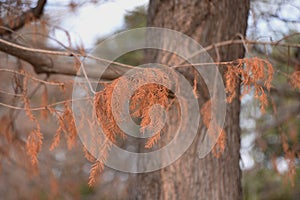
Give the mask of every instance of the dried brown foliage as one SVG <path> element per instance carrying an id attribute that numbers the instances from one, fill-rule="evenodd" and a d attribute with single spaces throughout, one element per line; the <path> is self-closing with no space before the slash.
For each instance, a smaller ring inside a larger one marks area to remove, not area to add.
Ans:
<path id="1" fill-rule="evenodd" d="M 255 92 L 255 97 L 260 101 L 261 105 L 261 110 L 264 114 L 266 106 L 268 105 L 268 102 L 266 92 L 270 90 L 274 72 L 273 68 L 270 62 L 267 60 L 255 57 L 253 58 L 246 58 L 237 60 L 237 64 L 234 66 L 234 62 L 230 63 L 227 67 L 227 71 L 225 77 L 226 87 L 226 91 L 228 95 L 227 100 L 230 103 L 236 96 L 236 89 L 238 86 L 238 80 L 241 79 L 243 87 L 244 87 L 242 95 L 248 94 L 251 90 L 252 87 Z"/>
<path id="2" fill-rule="evenodd" d="M 209 100 L 203 104 L 201 108 L 200 112 L 202 119 L 203 122 L 206 127 L 207 128 L 208 128 L 211 121 L 211 100 Z"/>
<path id="3" fill-rule="evenodd" d="M 167 109 L 167 107 L 170 103 L 168 97 L 169 92 L 167 88 L 161 85 L 157 84 L 148 84 L 139 88 L 134 94 L 131 99 L 130 109 L 132 112 L 132 116 L 136 118 L 141 118 L 141 130 L 142 134 L 145 130 L 146 125 L 147 127 L 148 128 L 153 129 L 161 123 L 160 118 L 157 113 L 152 113 L 152 119 L 153 121 L 151 123 L 150 113 L 149 113 L 153 105 L 157 104 L 161 105 L 164 109 Z M 145 146 L 147 148 L 151 148 L 160 138 L 161 132 L 159 131 L 149 138 Z"/>
<path id="4" fill-rule="evenodd" d="M 212 121 L 211 110 L 211 100 L 209 100 L 203 104 L 201 108 L 200 112 L 204 126 L 208 129 L 210 125 L 214 127 L 213 129 L 209 129 L 208 133 L 210 138 L 213 140 L 216 140 L 216 144 L 214 146 L 212 150 L 213 155 L 217 158 L 219 158 L 222 154 L 224 151 L 226 146 L 225 141 L 226 143 L 226 133 L 224 129 L 220 127 L 216 124 L 210 124 L 215 122 Z"/>
<path id="5" fill-rule="evenodd" d="M 285 133 L 281 133 L 281 137 L 282 145 L 283 150 L 285 159 L 287 161 L 288 167 L 289 171 L 288 169 L 286 176 L 284 177 L 289 180 L 293 187 L 295 185 L 296 169 L 296 164 L 295 155 L 296 153 L 295 148 L 289 145 L 288 140 L 289 140 L 287 135 Z M 292 131 L 292 133 L 294 129 L 295 130 L 294 128 Z"/>
<path id="6" fill-rule="evenodd" d="M 94 186 L 96 184 L 97 178 L 103 170 L 104 168 L 104 164 L 100 161 L 96 161 L 92 166 L 89 179 L 89 186 Z"/>
<path id="7" fill-rule="evenodd" d="M 267 60 L 255 57 L 253 58 L 247 58 L 241 59 L 231 62 L 225 62 L 220 64 L 226 64 L 227 68 L 225 76 L 226 91 L 228 95 L 227 98 L 227 102 L 230 104 L 237 95 L 237 89 L 239 86 L 240 79 L 243 87 L 243 91 L 242 96 L 249 93 L 253 87 L 255 94 L 255 98 L 259 99 L 261 111 L 264 113 L 265 109 L 268 104 L 267 94 L 266 93 L 270 90 L 274 72 L 273 68 L 270 62 Z M 219 158 L 224 151 L 226 144 L 226 133 L 224 129 L 220 127 L 216 124 L 213 124 L 214 128 L 209 130 L 209 136 L 217 140 L 217 142 L 212 151 L 213 155 Z M 212 122 L 211 109 L 211 99 L 202 105 L 200 112 L 204 124 L 207 129 Z"/>
<path id="8" fill-rule="evenodd" d="M 37 127 L 37 129 L 33 130 L 29 135 L 27 139 L 26 145 L 27 149 L 27 152 L 31 159 L 31 162 L 35 170 L 38 166 L 38 159 L 37 157 L 40 150 L 43 142 L 42 143 L 43 137 L 41 133 L 40 128 L 41 127 Z"/>
<path id="9" fill-rule="evenodd" d="M 56 132 L 52 143 L 50 147 L 50 150 L 52 150 L 59 144 L 61 137 L 61 132 L 64 132 L 67 140 L 67 144 L 69 149 L 71 149 L 75 144 L 77 138 L 77 134 L 75 122 L 72 110 L 71 109 L 70 104 L 69 102 L 65 102 L 64 105 L 64 110 L 61 115 L 59 112 L 58 112 L 52 109 L 49 109 L 51 113 L 55 113 L 56 114 L 58 118 L 58 122 L 59 126 Z"/>
<path id="10" fill-rule="evenodd" d="M 115 117 L 113 116 L 112 109 L 111 100 L 113 91 L 118 79 L 105 87 L 101 92 L 99 92 L 95 95 L 95 99 L 94 101 L 96 113 L 98 119 L 102 127 L 103 132 L 110 141 L 115 142 L 116 138 L 118 135 L 124 137 L 125 135 L 118 125 L 117 125 Z"/>
<path id="11" fill-rule="evenodd" d="M 290 77 L 290 83 L 292 87 L 296 89 L 296 88 L 300 89 L 300 71 L 295 71 Z"/>
<path id="12" fill-rule="evenodd" d="M 23 88 L 22 94 L 25 110 L 25 111 L 27 115 L 31 121 L 36 121 L 36 117 L 32 114 L 30 107 L 30 99 L 28 97 L 27 91 L 28 85 L 27 87 L 28 83 L 28 78 L 26 77 L 24 77 L 23 81 L 23 85 L 22 90 Z"/>
<path id="13" fill-rule="evenodd" d="M 90 162 L 95 162 L 95 157 L 84 147 L 83 146 L 83 151 L 86 159 Z"/>
<path id="14" fill-rule="evenodd" d="M 146 127 L 151 129 L 159 125 L 160 121 L 158 116 L 154 116 L 158 113 L 151 113 L 153 118 L 151 123 L 150 112 L 153 105 L 158 104 L 162 106 L 165 110 L 170 104 L 170 99 L 168 98 L 169 90 L 165 87 L 159 84 L 151 83 L 152 84 L 147 84 L 140 87 L 135 91 L 130 100 L 130 105 L 129 105 L 131 117 L 135 119 L 140 119 L 141 133 L 144 133 Z M 111 141 L 115 142 L 117 136 L 124 138 L 125 136 L 124 132 L 120 129 L 116 121 L 117 120 L 123 120 L 118 118 L 118 116 L 114 116 L 112 110 L 112 95 L 115 88 L 119 80 L 117 79 L 111 84 L 106 86 L 104 90 L 100 92 L 95 95 L 95 106 L 97 117 L 102 127 L 105 134 Z M 145 146 L 146 148 L 150 148 L 157 142 L 160 137 L 161 132 L 157 132 L 150 138 L 148 140 Z M 122 88 L 130 87 L 130 81 L 123 79 Z M 116 106 L 123 106 L 122 103 L 127 99 L 123 99 L 121 95 L 119 99 L 120 105 L 113 105 Z M 158 79 L 164 79 L 164 74 L 160 72 L 157 72 Z M 117 110 L 119 108 L 114 108 Z"/>
<path id="15" fill-rule="evenodd" d="M 99 150 L 95 145 L 93 150 L 99 154 L 101 158 L 95 158 L 92 153 L 85 148 L 83 148 L 84 155 L 90 162 L 94 162 L 91 171 L 88 185 L 93 186 L 96 182 L 97 177 L 103 169 L 103 164 L 108 155 L 106 151 L 110 148 L 109 141 L 116 143 L 119 138 L 125 139 L 125 134 L 118 125 L 119 117 L 113 115 L 112 106 L 112 98 L 115 87 L 122 81 L 122 88 L 126 93 L 126 88 L 128 89 L 132 80 L 127 80 L 122 77 L 105 86 L 103 90 L 97 93 L 91 103 L 94 104 L 95 114 L 98 120 L 97 122 L 87 120 L 90 125 L 92 136 L 96 142 L 103 144 Z M 241 59 L 231 62 L 226 62 L 227 70 L 225 77 L 226 90 L 228 103 L 231 103 L 234 98 L 237 97 L 236 90 L 241 79 L 243 90 L 242 96 L 249 93 L 253 88 L 255 96 L 259 101 L 263 113 L 268 104 L 267 93 L 270 89 L 274 71 L 272 65 L 267 60 L 254 57 Z M 162 121 L 158 113 L 151 113 L 153 106 L 158 104 L 167 110 L 173 102 L 168 89 L 162 85 L 153 83 L 149 83 L 142 86 L 135 90 L 131 97 L 129 102 L 130 116 L 133 120 L 140 123 L 141 127 L 140 132 L 143 134 L 146 128 L 152 129 L 157 126 L 161 126 Z M 57 117 L 58 127 L 49 150 L 52 150 L 59 145 L 63 132 L 67 140 L 68 148 L 72 148 L 76 144 L 77 135 L 74 117 L 70 105 L 70 101 L 62 102 L 64 106 L 63 111 L 54 110 L 53 105 L 48 103 L 48 92 L 45 86 L 41 100 L 41 106 L 45 109 L 40 109 L 42 118 L 47 118 L 49 113 Z M 27 152 L 30 157 L 32 165 L 37 169 L 38 163 L 38 154 L 41 148 L 43 138 L 40 126 L 31 108 L 27 90 L 28 86 L 28 79 L 41 83 L 41 81 L 36 80 L 28 75 L 24 72 L 19 72 L 24 76 L 22 86 L 21 97 L 23 101 L 26 114 L 30 120 L 36 123 L 36 128 L 29 133 L 26 144 Z M 214 157 L 220 157 L 226 148 L 226 133 L 221 127 L 215 126 L 217 130 L 210 130 L 209 135 L 217 141 L 212 151 Z M 289 147 L 284 135 L 282 138 L 282 144 L 286 158 L 289 162 L 290 171 L 289 174 L 290 179 L 294 178 L 295 168 L 294 157 L 297 152 Z M 212 120 L 211 111 L 211 102 L 209 99 L 201 108 L 200 112 L 204 125 L 208 128 Z M 161 139 L 162 131 L 159 131 L 147 140 L 144 148 L 151 148 Z M 300 75 L 299 71 L 295 71 L 290 77 L 290 83 L 295 88 L 300 88 Z M 100 141 L 97 137 L 97 131 L 93 128 L 100 124 L 107 139 L 106 141 Z M 149 78 L 155 82 L 159 82 L 164 83 L 166 76 L 162 73 L 158 72 L 155 78 L 145 75 L 145 79 Z M 12 140 L 9 127 L 4 127 L 7 140 Z M 125 100 L 120 96 L 119 102 L 116 106 L 116 110 L 124 104 Z M 52 82 L 42 82 L 44 84 L 58 85 L 64 91 L 64 85 Z M 194 91 L 196 97 L 197 95 L 197 81 L 195 77 L 194 82 Z M 155 117 L 150 119 L 150 114 Z M 176 80 L 172 80 L 176 84 Z M 219 138 L 215 138 L 217 134 Z"/>
<path id="16" fill-rule="evenodd" d="M 140 132 L 143 134 L 145 130 L 145 127 L 152 129 L 159 125 L 161 122 L 160 117 L 155 115 L 157 113 L 151 113 L 152 117 L 153 117 L 151 122 L 150 113 L 153 105 L 157 104 L 161 105 L 166 110 L 170 104 L 170 99 L 168 98 L 169 90 L 165 87 L 161 85 L 153 83 L 149 83 L 138 88 L 130 98 L 130 103 L 129 107 L 130 111 L 130 116 L 135 120 L 140 121 L 140 125 L 141 127 Z M 96 111 L 96 115 L 98 120 L 107 139 L 116 144 L 117 137 L 125 139 L 125 134 L 118 125 L 117 121 L 122 119 L 118 118 L 118 116 L 114 115 L 112 109 L 112 103 L 113 93 L 120 80 L 121 79 L 117 79 L 110 84 L 106 85 L 104 89 L 96 94 L 94 100 L 94 106 Z M 161 135 L 161 130 L 149 138 L 145 144 L 145 148 L 151 148 L 160 139 Z M 99 174 L 94 172 L 104 168 L 99 167 L 99 162 L 97 165 L 95 164 L 92 171 L 90 175 L 90 179 L 89 184 L 92 186 L 95 182 L 95 175 Z M 122 82 L 122 88 L 125 93 L 126 88 L 130 87 L 130 81 L 123 77 Z M 122 106 L 126 100 L 126 95 L 122 96 L 118 96 L 118 104 L 114 105 L 115 107 Z M 165 79 L 165 75 L 159 71 L 156 78 L 161 80 Z M 90 159 L 92 159 L 89 153 L 85 155 Z M 105 155 L 105 148 L 102 149 L 104 155 Z M 102 156 L 105 160 L 106 156 Z M 118 107 L 114 109 L 119 110 Z M 145 79 L 147 76 L 145 73 Z M 109 146 L 105 147 L 109 149 Z"/>

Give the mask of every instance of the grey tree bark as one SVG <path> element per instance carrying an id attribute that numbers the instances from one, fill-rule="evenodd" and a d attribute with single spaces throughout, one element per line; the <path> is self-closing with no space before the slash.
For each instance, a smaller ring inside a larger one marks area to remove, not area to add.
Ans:
<path id="1" fill-rule="evenodd" d="M 155 172 L 137 175 L 135 182 L 132 186 L 131 191 L 131 199 L 192 199 L 235 200 L 242 199 L 241 176 L 241 171 L 239 165 L 240 156 L 239 152 L 240 148 L 240 129 L 239 125 L 240 103 L 239 98 L 235 98 L 233 102 L 227 105 L 227 109 L 225 126 L 226 138 L 226 147 L 221 157 L 217 158 L 210 153 L 203 159 L 199 159 L 197 155 L 197 140 L 199 140 L 199 135 L 185 154 L 178 160 L 170 166 Z M 238 34 L 244 36 L 246 32 L 247 22 L 249 7 L 249 0 L 174 0 L 151 0 L 149 5 L 148 18 L 149 26 L 163 27 L 172 29 L 184 33 L 196 40 L 204 47 L 219 42 L 232 39 L 236 39 Z M 216 51 L 209 52 L 215 61 L 230 61 L 244 57 L 244 49 L 242 45 L 238 44 L 234 44 L 229 46 L 220 48 Z M 157 55 L 155 59 L 156 62 L 162 61 L 163 56 Z M 219 67 L 223 76 L 227 69 Z M 200 124 L 199 133 L 204 130 L 202 124 Z M 239 94 L 239 88 L 237 88 L 237 94 Z"/>

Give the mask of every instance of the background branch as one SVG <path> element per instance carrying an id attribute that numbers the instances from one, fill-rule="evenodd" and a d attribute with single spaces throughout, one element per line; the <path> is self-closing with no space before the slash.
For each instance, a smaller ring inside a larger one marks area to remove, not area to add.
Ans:
<path id="1" fill-rule="evenodd" d="M 23 13 L 19 16 L 15 18 L 4 20 L 6 19 L 1 19 L 2 22 L 4 22 L 4 24 L 0 24 L 3 28 L 0 27 L 0 36 L 6 34 L 11 34 L 11 30 L 15 31 L 20 29 L 27 23 L 35 19 L 39 19 L 42 15 L 44 10 L 44 8 L 47 2 L 47 0 L 38 0 L 36 7 L 32 8 L 27 11 Z"/>

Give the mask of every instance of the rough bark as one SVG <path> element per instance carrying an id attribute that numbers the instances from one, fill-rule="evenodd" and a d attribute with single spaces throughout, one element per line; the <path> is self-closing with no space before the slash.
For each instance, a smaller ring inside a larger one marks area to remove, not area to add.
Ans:
<path id="1" fill-rule="evenodd" d="M 184 155 L 172 165 L 158 171 L 147 174 L 139 174 L 132 190 L 132 199 L 192 199 L 235 200 L 242 199 L 241 176 L 241 171 L 239 165 L 240 156 L 239 152 L 240 148 L 240 129 L 239 124 L 240 102 L 238 97 L 232 103 L 227 105 L 227 109 L 225 126 L 226 138 L 226 146 L 225 150 L 220 158 L 216 158 L 214 155 L 210 154 L 203 159 L 199 159 L 197 155 L 197 141 L 199 137 L 195 139 L 194 143 Z M 225 0 L 221 1 L 215 0 L 210 1 L 206 0 L 198 1 L 200 0 L 151 0 L 149 7 L 149 25 L 152 26 L 164 27 L 179 31 L 190 36 L 204 46 L 227 40 L 234 39 L 237 34 L 245 35 L 247 25 L 247 21 L 249 6 L 249 0 Z M 225 47 L 219 48 L 218 53 L 214 52 L 209 52 L 215 60 L 224 61 L 235 60 L 244 56 L 244 51 L 243 46 L 238 44 Z M 162 56 L 157 56 L 155 62 L 163 60 Z M 221 73 L 224 75 L 226 69 L 220 69 Z M 199 133 L 205 129 L 200 128 Z M 201 123 L 199 127 L 204 127 Z"/>

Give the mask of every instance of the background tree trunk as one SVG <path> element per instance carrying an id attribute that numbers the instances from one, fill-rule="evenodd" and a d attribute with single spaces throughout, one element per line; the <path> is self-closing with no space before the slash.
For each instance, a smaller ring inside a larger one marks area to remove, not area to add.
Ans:
<path id="1" fill-rule="evenodd" d="M 233 102 L 227 105 L 227 109 L 225 126 L 226 138 L 226 145 L 225 150 L 219 159 L 210 153 L 203 159 L 199 159 L 197 155 L 197 141 L 199 137 L 195 139 L 194 143 L 182 157 L 170 166 L 155 172 L 137 175 L 135 183 L 132 187 L 132 199 L 194 199 L 233 200 L 242 199 L 241 176 L 241 171 L 239 165 L 240 156 L 239 152 L 240 148 L 240 130 L 239 123 L 240 103 L 239 98 L 235 98 Z M 227 40 L 234 39 L 238 34 L 245 35 L 249 8 L 249 0 L 214 0 L 210 1 L 206 0 L 170 0 L 166 1 L 158 0 L 151 0 L 149 7 L 148 18 L 149 26 L 163 27 L 173 29 L 188 35 L 197 41 L 204 47 L 208 45 Z M 215 61 L 229 61 L 244 57 L 244 50 L 242 45 L 232 45 L 230 46 L 221 48 L 217 51 L 209 52 Z M 159 62 L 163 57 L 158 55 L 155 60 Z M 223 75 L 226 70 L 219 68 Z M 205 130 L 200 127 L 199 132 Z"/>

